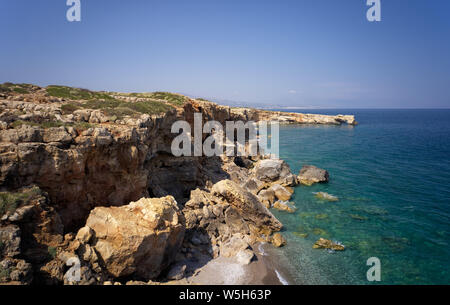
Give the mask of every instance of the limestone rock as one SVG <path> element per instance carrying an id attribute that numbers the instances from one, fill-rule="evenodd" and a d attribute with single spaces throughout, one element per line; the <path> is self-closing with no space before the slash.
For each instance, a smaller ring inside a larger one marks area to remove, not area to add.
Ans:
<path id="1" fill-rule="evenodd" d="M 21 232 L 19 227 L 15 225 L 9 225 L 4 227 L 0 227 L 0 257 L 14 257 L 20 254 Z"/>
<path id="2" fill-rule="evenodd" d="M 239 264 L 243 265 L 247 265 L 250 264 L 255 255 L 254 255 L 253 251 L 252 251 L 248 249 L 247 249 L 239 251 L 236 255 L 236 258 Z"/>
<path id="3" fill-rule="evenodd" d="M 118 207 L 99 207 L 94 209 L 89 216 L 86 223 L 95 233 L 95 241 L 92 245 L 103 260 L 109 273 L 116 277 L 120 277 L 135 274 L 141 278 L 152 279 L 159 275 L 161 271 L 167 267 L 174 258 L 181 245 L 185 232 L 184 220 L 177 206 L 176 202 L 172 196 L 168 196 L 161 198 L 143 198 L 126 206 Z"/>
<path id="4" fill-rule="evenodd" d="M 266 190 L 262 190 L 258 193 L 258 197 L 261 202 L 268 208 L 270 208 L 274 202 L 275 200 L 275 193 L 272 189 L 268 189 Z"/>
<path id="5" fill-rule="evenodd" d="M 284 237 L 279 233 L 275 233 L 272 237 L 271 239 L 271 243 L 276 247 L 283 247 L 287 243 Z"/>
<path id="6" fill-rule="evenodd" d="M 256 178 L 261 181 L 266 182 L 277 182 L 282 185 L 287 186 L 292 186 L 296 185 L 297 181 L 295 176 L 291 173 L 289 165 L 285 161 L 281 160 L 273 159 L 267 159 L 259 161 L 255 166 L 254 173 Z"/>
<path id="7" fill-rule="evenodd" d="M 329 173 L 325 170 L 316 167 L 311 165 L 307 165 L 303 166 L 299 173 L 298 178 L 299 182 L 302 184 L 310 186 L 311 185 L 315 183 L 319 183 L 328 182 L 329 178 Z"/>
<path id="8" fill-rule="evenodd" d="M 79 230 L 76 236 L 76 239 L 82 243 L 84 244 L 89 243 L 94 233 L 92 229 L 90 227 L 86 226 Z"/>
<path id="9" fill-rule="evenodd" d="M 275 185 L 272 185 L 271 189 L 274 193 L 276 198 L 282 201 L 287 201 L 291 199 L 292 193 L 290 192 L 284 187 L 278 184 L 273 184 Z"/>
<path id="10" fill-rule="evenodd" d="M 225 200 L 229 204 L 235 208 L 245 220 L 249 221 L 257 227 L 266 227 L 274 231 L 280 231 L 283 225 L 278 221 L 266 207 L 265 208 L 256 196 L 230 180 L 222 180 L 214 185 L 212 188 L 212 193 L 216 196 Z"/>
<path id="11" fill-rule="evenodd" d="M 227 257 L 231 257 L 235 256 L 240 252 L 249 248 L 249 244 L 246 242 L 241 234 L 237 233 L 232 236 L 227 242 L 223 244 L 220 250 L 221 255 Z"/>

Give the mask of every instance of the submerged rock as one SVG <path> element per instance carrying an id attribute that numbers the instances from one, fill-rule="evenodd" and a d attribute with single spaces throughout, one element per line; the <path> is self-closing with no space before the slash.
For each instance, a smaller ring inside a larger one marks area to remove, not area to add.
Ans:
<path id="1" fill-rule="evenodd" d="M 299 237 L 306 238 L 310 235 L 308 233 L 294 232 L 293 233 L 294 235 Z"/>
<path id="2" fill-rule="evenodd" d="M 364 221 L 368 219 L 367 217 L 355 214 L 350 214 L 350 217 L 353 219 L 361 221 Z"/>
<path id="3" fill-rule="evenodd" d="M 278 200 L 273 204 L 273 208 L 283 211 L 285 211 L 289 213 L 294 213 L 296 209 L 292 204 L 292 206 L 287 202 L 282 201 Z"/>
<path id="4" fill-rule="evenodd" d="M 138 201 L 122 207 L 99 207 L 92 210 L 85 224 L 95 232 L 92 245 L 103 261 L 109 273 L 115 277 L 121 277 L 133 274 L 146 279 L 152 279 L 159 275 L 162 270 L 167 267 L 174 258 L 183 241 L 185 229 L 184 220 L 177 206 L 175 199 L 171 196 L 160 198 L 143 198 Z M 87 231 L 83 227 L 83 232 L 79 232 L 80 240 L 89 240 Z"/>
<path id="5" fill-rule="evenodd" d="M 316 167 L 311 165 L 307 165 L 303 166 L 299 173 L 298 178 L 299 183 L 309 186 L 315 183 L 319 183 L 328 182 L 329 178 L 329 173 L 325 170 Z"/>
<path id="6" fill-rule="evenodd" d="M 331 201 L 336 202 L 334 201 L 339 201 L 339 198 L 336 196 L 329 194 L 325 192 L 316 192 L 318 193 L 314 193 L 317 198 L 322 200 Z"/>
<path id="7" fill-rule="evenodd" d="M 328 249 L 336 251 L 343 251 L 345 250 L 345 246 L 339 243 L 333 242 L 333 241 L 322 238 L 320 238 L 313 246 L 314 249 Z"/>

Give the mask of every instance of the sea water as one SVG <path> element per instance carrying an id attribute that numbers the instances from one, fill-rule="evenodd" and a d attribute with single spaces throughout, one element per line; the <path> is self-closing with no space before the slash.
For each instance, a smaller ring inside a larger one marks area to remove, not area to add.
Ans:
<path id="1" fill-rule="evenodd" d="M 325 126 L 288 125 L 280 127 L 280 157 L 290 165 L 292 171 L 297 173 L 305 163 L 329 170 L 330 183 L 296 187 L 292 200 L 297 208 L 294 214 L 278 211 L 272 211 L 284 225 L 283 234 L 289 243 L 283 248 L 270 250 L 289 271 L 291 277 L 296 284 L 377 284 L 367 280 L 367 260 L 372 256 L 380 259 L 381 284 L 450 284 L 449 266 L 450 262 L 450 250 L 449 246 L 450 226 L 450 110 L 304 110 L 299 112 L 330 114 L 355 114 L 358 126 Z M 321 237 L 340 242 L 347 246 L 344 252 L 331 252 L 321 249 L 312 249 L 313 244 Z M 317 198 L 314 192 L 325 192 L 338 197 L 340 201 L 325 201 Z"/>

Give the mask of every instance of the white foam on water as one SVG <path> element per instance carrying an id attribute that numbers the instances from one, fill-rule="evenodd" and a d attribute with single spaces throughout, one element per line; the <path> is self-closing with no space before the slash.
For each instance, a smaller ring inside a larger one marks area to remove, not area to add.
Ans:
<path id="1" fill-rule="evenodd" d="M 288 284 L 287 280 L 284 279 L 278 271 L 278 270 L 275 269 L 275 272 L 279 280 L 282 284 L 283 285 L 289 285 L 289 282 Z"/>

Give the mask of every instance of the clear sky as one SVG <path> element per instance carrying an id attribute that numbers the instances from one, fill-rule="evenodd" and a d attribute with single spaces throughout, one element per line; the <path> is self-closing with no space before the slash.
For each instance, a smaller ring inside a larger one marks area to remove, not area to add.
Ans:
<path id="1" fill-rule="evenodd" d="M 154 0 L 81 0 L 82 10 L 81 22 L 70 23 L 66 19 L 66 0 L 0 0 L 0 82 L 24 82 L 42 85 L 57 84 L 81 87 L 90 89 L 140 92 L 161 90 L 184 93 L 192 96 L 240 101 L 291 105 L 348 108 L 381 108 L 450 107 L 450 0 L 382 0 L 381 22 L 369 23 L 366 18 L 366 0 Z"/>

